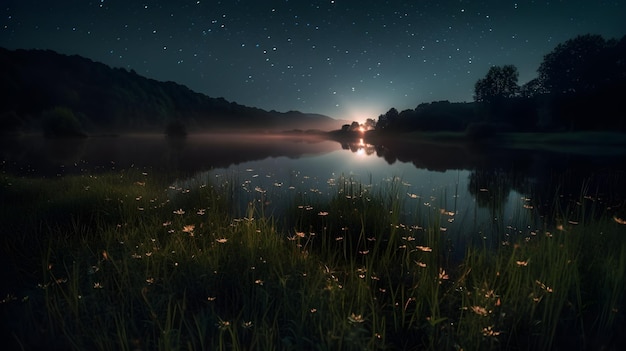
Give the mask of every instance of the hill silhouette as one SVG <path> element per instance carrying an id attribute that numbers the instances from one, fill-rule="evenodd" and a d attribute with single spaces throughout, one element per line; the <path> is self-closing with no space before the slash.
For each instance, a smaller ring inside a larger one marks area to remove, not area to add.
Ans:
<path id="1" fill-rule="evenodd" d="M 132 70 L 111 67 L 77 55 L 68 56 L 49 50 L 8 50 L 0 47 L 0 129 L 6 133 L 52 129 L 51 134 L 83 135 L 84 133 L 163 132 L 167 127 L 184 125 L 187 131 L 225 130 L 272 131 L 299 129 L 311 129 L 328 130 L 338 129 L 346 121 L 339 121 L 323 115 L 290 111 L 286 112 L 268 111 L 231 102 L 220 97 L 214 98 L 193 91 L 185 86 L 171 81 L 163 82 L 141 76 Z"/>

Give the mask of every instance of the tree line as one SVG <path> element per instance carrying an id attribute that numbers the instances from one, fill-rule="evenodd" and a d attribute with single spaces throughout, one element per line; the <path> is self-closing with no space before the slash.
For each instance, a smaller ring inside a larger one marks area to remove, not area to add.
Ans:
<path id="1" fill-rule="evenodd" d="M 626 131 L 626 38 L 605 40 L 602 36 L 588 34 L 578 36 L 556 46 L 550 53 L 546 54 L 537 70 L 537 77 L 520 86 L 518 82 L 519 73 L 514 65 L 492 66 L 484 77 L 478 80 L 474 87 L 474 103 L 453 103 L 443 101 L 421 104 L 415 108 L 399 112 L 394 108 L 379 116 L 376 125 L 376 130 L 384 132 L 415 131 L 465 131 L 471 136 L 478 138 L 486 136 L 496 131 L 564 131 L 599 130 Z"/>

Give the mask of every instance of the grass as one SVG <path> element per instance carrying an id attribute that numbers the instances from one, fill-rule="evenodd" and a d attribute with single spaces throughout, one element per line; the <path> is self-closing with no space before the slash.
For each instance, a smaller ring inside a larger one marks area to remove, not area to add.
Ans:
<path id="1" fill-rule="evenodd" d="M 296 194 L 288 219 L 268 217 L 252 202 L 243 216 L 232 216 L 234 181 L 214 184 L 207 180 L 185 188 L 171 187 L 166 178 L 133 170 L 96 176 L 85 175 L 46 180 L 1 176 L 0 181 L 2 206 L 2 253 L 5 272 L 0 311 L 7 344 L 16 349 L 178 350 L 226 349 L 245 350 L 425 349 L 452 350 L 611 348 L 623 346 L 626 263 L 625 227 L 608 216 L 588 215 L 584 200 L 562 208 L 557 201 L 542 229 L 509 235 L 497 249 L 470 245 L 461 263 L 450 259 L 440 224 L 446 215 L 431 207 L 419 216 L 427 222 L 408 224 L 403 213 L 405 195 L 399 179 L 378 188 L 340 176 L 336 194 L 326 201 Z"/>

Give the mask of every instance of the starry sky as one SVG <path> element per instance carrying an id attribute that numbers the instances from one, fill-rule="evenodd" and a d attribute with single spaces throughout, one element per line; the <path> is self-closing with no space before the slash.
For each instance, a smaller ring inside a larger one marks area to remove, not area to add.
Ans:
<path id="1" fill-rule="evenodd" d="M 202 93 L 246 105 L 281 111 L 296 110 L 326 114 L 334 118 L 363 121 L 367 118 L 373 118 L 393 107 L 399 110 L 416 107 L 419 103 L 441 100 L 456 102 L 472 101 L 474 83 L 485 75 L 491 65 L 513 64 L 518 68 L 520 85 L 536 76 L 536 71 L 543 57 L 558 44 L 579 34 L 599 34 L 607 38 L 619 38 L 626 34 L 626 1 L 581 0 L 561 1 L 515 1 L 501 0 L 467 1 L 327 0 L 315 1 L 293 0 L 92 0 L 3 0 L 0 6 L 0 46 L 10 49 L 50 49 L 65 54 L 78 54 L 114 67 L 125 67 L 150 78 L 174 81 Z"/>

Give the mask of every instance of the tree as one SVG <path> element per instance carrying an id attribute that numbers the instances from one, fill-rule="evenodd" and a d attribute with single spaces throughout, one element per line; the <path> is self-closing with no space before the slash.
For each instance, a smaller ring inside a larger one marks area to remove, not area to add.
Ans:
<path id="1" fill-rule="evenodd" d="M 396 109 L 392 107 L 390 110 L 383 115 L 380 115 L 376 124 L 377 131 L 378 130 L 388 130 L 394 128 L 399 118 L 399 113 Z"/>
<path id="2" fill-rule="evenodd" d="M 360 129 L 360 124 L 358 122 L 354 121 L 350 124 L 349 131 L 353 132 L 361 130 Z"/>
<path id="3" fill-rule="evenodd" d="M 519 87 L 517 83 L 519 74 L 516 67 L 513 65 L 506 65 L 504 66 L 492 66 L 489 70 L 485 78 L 478 80 L 475 84 L 475 101 L 480 102 L 493 102 L 500 99 L 513 97 L 517 94 Z"/>
<path id="4" fill-rule="evenodd" d="M 372 130 L 376 128 L 376 120 L 372 119 L 373 118 L 368 118 L 365 123 L 364 126 L 366 130 Z"/>
<path id="5" fill-rule="evenodd" d="M 538 70 L 540 80 L 547 91 L 558 94 L 569 93 L 586 93 L 594 90 L 606 81 L 611 79 L 611 75 L 616 73 L 610 67 L 616 63 L 604 62 L 607 55 L 607 42 L 599 35 L 586 34 L 576 37 L 558 45 L 554 50 L 545 56 Z"/>
<path id="6" fill-rule="evenodd" d="M 532 98 L 542 94 L 547 93 L 542 81 L 538 78 L 534 78 L 521 86 L 519 90 L 519 95 L 524 98 Z"/>
<path id="7" fill-rule="evenodd" d="M 612 39 L 606 40 L 599 35 L 586 34 L 578 36 L 556 46 L 550 53 L 546 55 L 538 70 L 538 78 L 542 83 L 543 88 L 548 92 L 550 119 L 555 126 L 572 130 L 623 130 L 626 126 L 626 106 L 623 101 L 626 88 L 626 36 L 618 40 Z"/>

